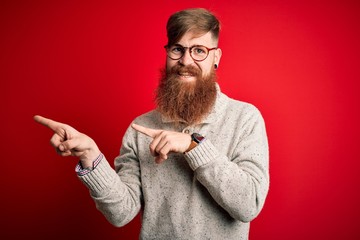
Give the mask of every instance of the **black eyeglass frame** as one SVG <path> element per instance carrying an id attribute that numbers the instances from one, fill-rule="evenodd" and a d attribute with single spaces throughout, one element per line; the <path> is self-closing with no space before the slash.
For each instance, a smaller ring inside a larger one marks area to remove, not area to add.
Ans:
<path id="1" fill-rule="evenodd" d="M 167 55 L 170 59 L 174 60 L 178 60 L 182 58 L 184 55 L 187 49 L 189 49 L 189 52 L 191 57 L 194 61 L 199 62 L 204 61 L 208 56 L 210 52 L 210 51 L 218 49 L 218 47 L 210 48 L 207 47 L 202 45 L 194 45 L 190 47 L 183 47 L 183 46 L 179 44 L 175 44 L 170 46 L 166 45 L 163 47 L 166 49 Z M 192 55 L 192 49 L 196 47 L 202 47 L 206 49 L 207 50 L 207 54 L 205 58 L 201 60 L 196 60 Z M 171 46 L 176 46 L 182 48 L 183 50 L 181 56 L 177 58 L 170 57 L 169 54 L 170 47 L 173 47 Z"/>

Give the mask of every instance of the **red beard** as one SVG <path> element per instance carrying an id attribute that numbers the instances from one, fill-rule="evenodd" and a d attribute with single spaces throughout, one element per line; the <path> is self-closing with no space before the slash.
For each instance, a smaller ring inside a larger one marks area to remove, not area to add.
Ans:
<path id="1" fill-rule="evenodd" d="M 208 76 L 202 77 L 202 71 L 192 66 L 186 66 L 176 65 L 168 71 L 162 70 L 160 82 L 156 92 L 156 102 L 158 111 L 166 117 L 178 123 L 183 122 L 191 125 L 200 123 L 211 111 L 216 99 L 217 92 L 216 87 L 216 76 L 214 68 Z M 178 79 L 181 72 L 187 72 L 196 77 L 195 82 L 184 82 Z"/>

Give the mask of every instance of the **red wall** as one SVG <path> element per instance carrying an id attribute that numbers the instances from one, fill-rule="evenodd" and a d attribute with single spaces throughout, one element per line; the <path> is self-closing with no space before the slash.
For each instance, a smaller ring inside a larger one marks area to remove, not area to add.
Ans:
<path id="1" fill-rule="evenodd" d="M 205 7 L 216 12 L 222 22 L 220 45 L 223 55 L 219 70 L 219 83 L 223 91 L 231 97 L 255 104 L 264 115 L 269 137 L 271 163 L 271 187 L 264 209 L 251 226 L 251 239 L 360 239 L 358 225 L 360 195 L 359 188 L 360 163 L 359 150 L 360 120 L 359 107 L 360 5 L 358 1 L 279 1 L 191 0 L 127 1 L 9 1 L 0 2 L 0 61 L 1 147 L 2 161 L 1 166 L 0 231 L 1 239 L 45 239 L 77 237 L 87 239 L 137 239 L 140 225 L 139 217 L 124 228 L 112 227 L 95 208 L 86 188 L 79 182 L 74 172 L 76 158 L 59 158 L 49 144 L 51 132 L 32 121 L 32 115 L 39 114 L 67 123 L 94 138 L 111 163 L 118 153 L 123 133 L 133 118 L 153 108 L 153 91 L 157 84 L 160 69 L 165 61 L 164 46 L 166 42 L 165 26 L 168 16 L 176 10 L 191 7 Z"/>

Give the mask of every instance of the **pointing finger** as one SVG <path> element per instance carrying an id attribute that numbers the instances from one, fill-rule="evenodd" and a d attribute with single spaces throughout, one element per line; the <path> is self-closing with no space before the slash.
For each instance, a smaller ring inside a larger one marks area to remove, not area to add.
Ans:
<path id="1" fill-rule="evenodd" d="M 136 124 L 132 124 L 132 128 L 139 132 L 140 132 L 150 137 L 154 138 L 162 131 L 160 130 L 152 129 L 141 126 Z"/>
<path id="2" fill-rule="evenodd" d="M 60 123 L 47 118 L 41 117 L 43 116 L 36 115 L 35 117 L 34 115 L 34 120 L 39 123 L 42 124 L 42 125 L 47 127 L 54 131 L 56 131 L 59 126 L 62 126 L 62 124 Z"/>

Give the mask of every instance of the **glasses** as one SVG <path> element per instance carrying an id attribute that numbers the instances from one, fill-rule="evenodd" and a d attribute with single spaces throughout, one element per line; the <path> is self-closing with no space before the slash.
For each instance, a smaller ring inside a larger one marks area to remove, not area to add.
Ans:
<path id="1" fill-rule="evenodd" d="M 170 59 L 174 60 L 178 60 L 183 57 L 183 56 L 188 48 L 189 50 L 190 56 L 191 56 L 193 60 L 198 62 L 201 61 L 205 60 L 208 56 L 210 51 L 217 49 L 217 47 L 212 48 L 208 48 L 204 46 L 200 45 L 195 45 L 191 47 L 184 47 L 179 44 L 174 44 L 176 45 L 169 46 L 165 46 L 165 47 L 167 51 L 167 55 Z"/>

